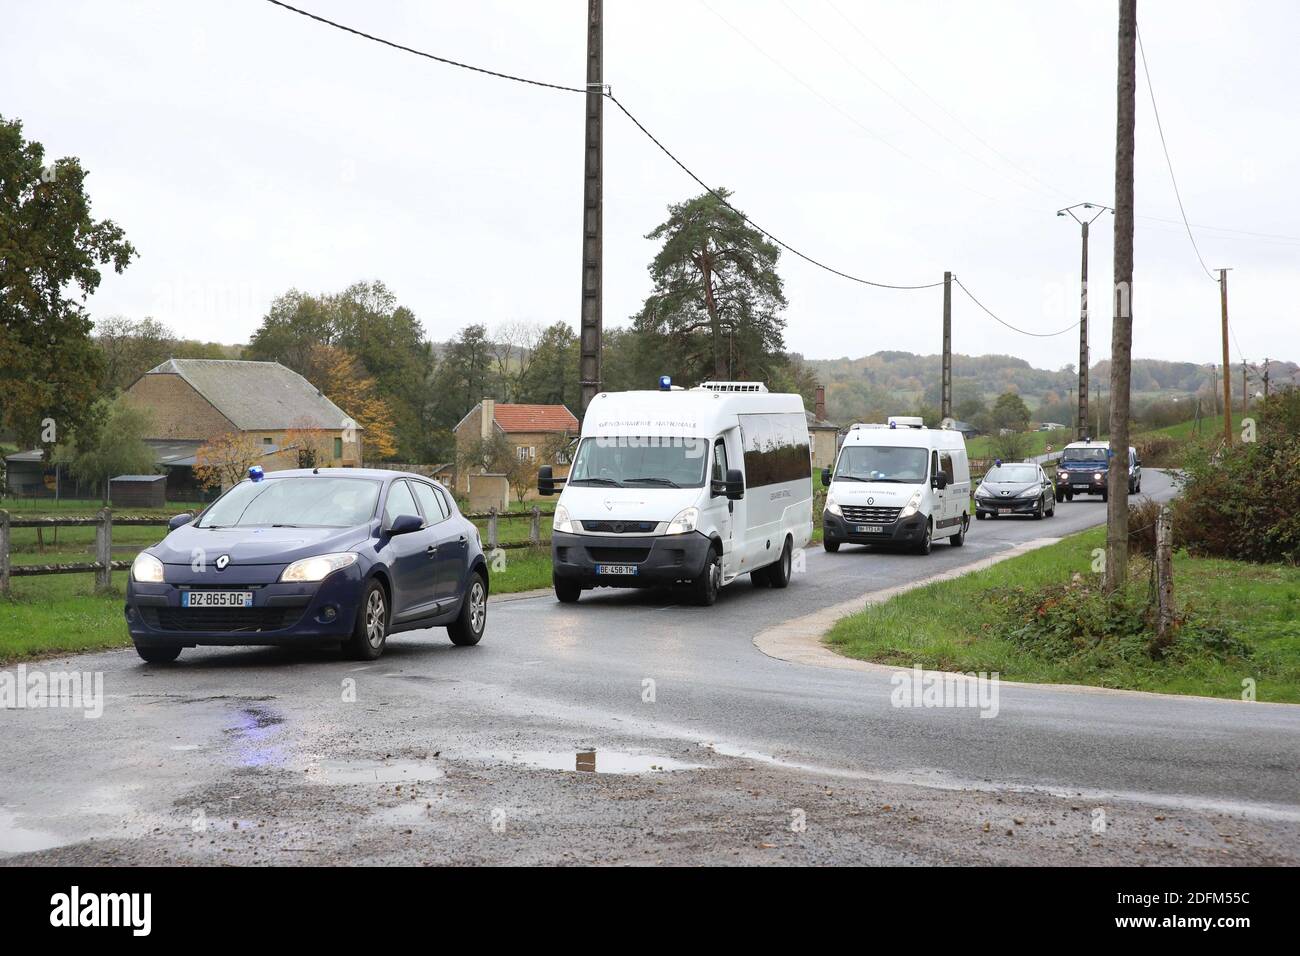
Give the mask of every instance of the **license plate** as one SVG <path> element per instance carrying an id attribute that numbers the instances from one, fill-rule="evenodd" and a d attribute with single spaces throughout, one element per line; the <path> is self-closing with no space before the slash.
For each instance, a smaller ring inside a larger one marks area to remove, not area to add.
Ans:
<path id="1" fill-rule="evenodd" d="M 999 514 L 1011 514 L 1014 510 L 1011 508 L 999 508 L 998 511 Z"/>
<path id="2" fill-rule="evenodd" d="M 635 565 L 599 564 L 596 567 L 596 573 L 602 575 L 636 575 L 639 568 Z"/>
<path id="3" fill-rule="evenodd" d="M 1076 483 L 1071 486 L 1075 489 L 1082 489 L 1086 490 L 1089 487 L 1087 483 Z"/>
<path id="4" fill-rule="evenodd" d="M 884 530 L 883 526 L 871 525 L 860 525 L 855 528 L 856 533 L 863 534 L 883 534 Z"/>
<path id="5" fill-rule="evenodd" d="M 217 608 L 248 608 L 253 606 L 253 593 L 249 591 L 199 591 L 182 591 L 181 596 L 181 607 L 186 608 L 198 608 L 202 607 Z"/>

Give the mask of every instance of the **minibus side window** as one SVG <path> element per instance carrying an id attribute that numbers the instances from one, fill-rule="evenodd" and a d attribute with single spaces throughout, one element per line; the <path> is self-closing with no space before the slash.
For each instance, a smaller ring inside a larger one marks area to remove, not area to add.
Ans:
<path id="1" fill-rule="evenodd" d="M 941 454 L 939 461 L 939 471 L 944 474 L 948 483 L 953 483 L 954 477 L 953 465 L 951 455 L 946 451 Z"/>
<path id="2" fill-rule="evenodd" d="M 931 458 L 931 462 L 930 475 L 932 478 L 938 475 L 940 469 L 939 466 L 939 459 L 937 451 L 932 451 Z"/>
<path id="3" fill-rule="evenodd" d="M 724 440 L 720 438 L 715 441 L 713 455 L 713 463 L 712 480 L 717 481 L 726 481 L 727 477 L 727 459 Z"/>

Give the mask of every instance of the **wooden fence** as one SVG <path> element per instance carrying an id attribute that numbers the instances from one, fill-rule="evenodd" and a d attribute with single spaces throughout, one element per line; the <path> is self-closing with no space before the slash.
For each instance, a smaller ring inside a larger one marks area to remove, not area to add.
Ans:
<path id="1" fill-rule="evenodd" d="M 129 569 L 131 562 L 112 560 L 112 529 L 113 525 L 128 526 L 167 526 L 169 519 L 161 517 L 122 515 L 114 517 L 110 509 L 103 509 L 92 517 L 64 517 L 60 516 L 14 517 L 7 511 L 0 510 L 0 593 L 9 593 L 11 577 L 74 573 L 95 573 L 97 591 L 111 590 L 111 574 L 113 570 L 123 571 Z M 14 565 L 11 560 L 11 528 L 34 528 L 38 529 L 93 526 L 95 530 L 95 560 L 90 562 L 24 565 Z"/>
<path id="2" fill-rule="evenodd" d="M 9 594 L 11 577 L 93 572 L 96 576 L 96 590 L 103 591 L 111 590 L 111 572 L 128 570 L 132 562 L 112 559 L 112 526 L 167 526 L 169 518 L 133 515 L 114 516 L 110 509 L 103 509 L 92 517 L 72 517 L 50 516 L 32 517 L 12 516 L 8 511 L 0 510 L 0 594 Z M 16 565 L 11 562 L 11 528 L 32 528 L 95 527 L 95 560 L 88 562 Z M 552 514 L 534 506 L 531 510 L 466 514 L 467 519 L 477 522 L 486 522 L 485 546 L 487 550 L 539 547 L 550 542 L 541 536 L 541 518 Z M 530 520 L 527 541 L 499 542 L 499 521 Z"/>

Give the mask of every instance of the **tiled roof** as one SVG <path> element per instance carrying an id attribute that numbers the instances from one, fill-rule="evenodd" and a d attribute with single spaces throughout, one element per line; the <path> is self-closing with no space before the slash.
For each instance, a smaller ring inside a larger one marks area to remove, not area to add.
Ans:
<path id="1" fill-rule="evenodd" d="M 564 405 L 518 404 L 495 404 L 493 417 L 504 432 L 562 432 L 566 431 L 576 433 L 579 429 L 579 421 Z"/>
<path id="2" fill-rule="evenodd" d="M 301 375 L 276 362 L 186 359 L 170 359 L 145 374 L 175 374 L 182 378 L 240 430 L 272 430 L 296 428 L 338 429 L 348 427 L 348 418 L 343 411 Z"/>

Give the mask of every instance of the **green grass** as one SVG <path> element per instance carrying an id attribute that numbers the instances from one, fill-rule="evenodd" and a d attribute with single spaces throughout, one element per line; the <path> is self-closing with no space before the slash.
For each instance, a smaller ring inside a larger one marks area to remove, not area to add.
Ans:
<path id="1" fill-rule="evenodd" d="M 102 501 L 91 499 L 16 498 L 0 497 L 0 510 L 9 510 L 14 516 L 30 517 L 47 516 L 72 517 L 94 517 L 104 506 Z M 205 505 L 195 502 L 168 502 L 164 508 L 159 509 L 116 506 L 112 508 L 115 514 L 124 514 L 163 517 L 168 517 L 201 509 Z"/>
<path id="2" fill-rule="evenodd" d="M 890 664 L 966 672 L 998 672 L 1004 680 L 1068 683 L 1240 699 L 1243 679 L 1255 679 L 1258 700 L 1300 702 L 1300 568 L 1197 558 L 1179 552 L 1174 561 L 1175 600 L 1180 612 L 1195 611 L 1224 626 L 1254 649 L 1251 659 L 1224 662 L 1198 656 L 1178 663 L 1148 661 L 1099 668 L 1080 661 L 1063 662 L 1038 656 L 998 635 L 1007 626 L 1002 609 L 988 598 L 991 589 L 1009 587 L 1036 588 L 1068 581 L 1073 573 L 1091 575 L 1092 550 L 1104 546 L 1104 529 L 1095 529 L 971 575 L 922 587 L 839 621 L 827 638 L 829 644 L 847 656 Z"/>
<path id="3" fill-rule="evenodd" d="M 1135 433 L 1131 439 L 1135 444 L 1138 440 L 1158 438 L 1168 438 L 1180 441 L 1187 441 L 1198 437 L 1195 420 L 1189 420 L 1174 425 Z M 1213 415 L 1202 416 L 1200 437 L 1216 437 L 1222 434 L 1222 417 Z M 1234 435 L 1239 435 L 1243 416 L 1239 413 L 1232 413 Z"/>
<path id="4" fill-rule="evenodd" d="M 1055 450 L 1059 450 L 1072 439 L 1070 430 L 1059 430 L 1052 432 L 1041 432 L 1035 431 L 1025 433 L 1025 457 L 1031 457 L 1046 454 L 1046 445 L 1050 442 Z M 981 435 L 966 442 L 968 457 L 978 459 L 989 459 L 997 457 L 995 436 Z"/>

